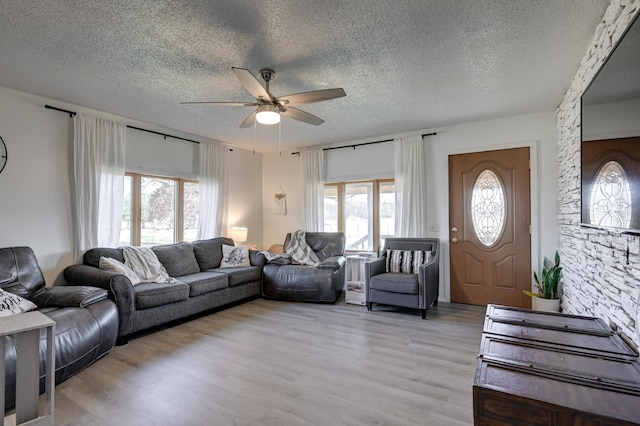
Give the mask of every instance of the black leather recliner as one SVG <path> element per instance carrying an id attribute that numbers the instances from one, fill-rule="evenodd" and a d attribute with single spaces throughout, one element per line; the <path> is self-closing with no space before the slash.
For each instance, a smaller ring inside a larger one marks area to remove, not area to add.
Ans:
<path id="1" fill-rule="evenodd" d="M 59 384 L 90 365 L 110 351 L 115 346 L 118 330 L 118 313 L 115 303 L 108 299 L 106 290 L 88 286 L 58 287 L 45 287 L 44 277 L 33 252 L 29 247 L 0 248 L 0 288 L 29 300 L 38 305 L 38 310 L 56 323 L 55 332 L 55 383 Z M 6 361 L 5 368 L 5 413 L 15 407 L 16 382 L 16 349 L 12 339 L 6 335 L 4 356 Z M 40 361 L 40 393 L 44 392 L 45 383 L 44 379 L 45 367 L 44 359 Z M 43 354 L 46 343 L 46 333 L 41 333 L 39 353 Z"/>
<path id="2" fill-rule="evenodd" d="M 306 232 L 306 242 L 319 258 L 320 262 L 317 266 L 300 265 L 276 261 L 265 264 L 263 271 L 263 283 L 262 292 L 264 297 L 268 298 L 293 301 L 322 302 L 335 303 L 343 289 L 345 281 L 345 250 L 346 242 L 344 233 Z M 284 245 L 285 253 L 291 239 L 291 234 L 287 234 Z"/>

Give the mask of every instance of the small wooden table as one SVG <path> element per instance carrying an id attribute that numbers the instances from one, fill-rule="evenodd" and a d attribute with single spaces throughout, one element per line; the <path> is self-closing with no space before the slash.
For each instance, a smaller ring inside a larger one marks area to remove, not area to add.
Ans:
<path id="1" fill-rule="evenodd" d="M 0 409 L 4 417 L 5 407 L 5 345 L 8 339 L 13 340 L 16 348 L 16 401 L 15 405 L 16 419 L 16 424 L 43 425 L 54 426 L 55 346 L 55 322 L 40 312 L 34 311 L 0 318 Z M 45 402 L 42 414 L 39 409 L 40 373 L 40 355 L 39 351 L 41 329 L 45 329 L 47 345 L 45 359 Z"/>

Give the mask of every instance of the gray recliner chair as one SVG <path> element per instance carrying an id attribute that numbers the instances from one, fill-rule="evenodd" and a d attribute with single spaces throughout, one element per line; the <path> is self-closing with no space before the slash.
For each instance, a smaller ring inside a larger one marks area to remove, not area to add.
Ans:
<path id="1" fill-rule="evenodd" d="M 31 301 L 37 306 L 37 310 L 55 322 L 55 383 L 60 384 L 107 354 L 115 346 L 118 330 L 118 312 L 115 303 L 107 298 L 107 290 L 88 286 L 74 286 L 46 287 L 44 277 L 33 251 L 30 247 L 0 247 L 0 288 L 6 291 Z M 17 353 L 15 340 L 5 335 L 5 351 L 0 356 L 5 356 L 5 378 L 4 385 L 5 413 L 14 408 L 16 402 L 17 382 Z M 45 391 L 45 364 L 41 358 L 40 367 L 40 394 Z M 44 355 L 46 346 L 46 333 L 41 333 L 40 338 L 40 353 Z"/>
<path id="2" fill-rule="evenodd" d="M 263 269 L 263 282 L 262 293 L 265 298 L 294 301 L 319 302 L 335 303 L 343 289 L 345 281 L 345 269 L 346 259 L 344 255 L 346 242 L 344 233 L 340 232 L 333 233 L 323 232 L 306 232 L 306 242 L 321 261 L 317 266 L 310 266 L 293 264 L 287 259 L 278 259 L 266 264 Z M 284 244 L 284 251 L 288 248 L 291 238 L 291 234 L 287 234 Z"/>
<path id="3" fill-rule="evenodd" d="M 439 290 L 439 240 L 435 238 L 386 238 L 385 246 L 380 258 L 365 264 L 366 307 L 370 312 L 374 303 L 419 309 L 424 320 L 428 306 L 437 306 Z"/>

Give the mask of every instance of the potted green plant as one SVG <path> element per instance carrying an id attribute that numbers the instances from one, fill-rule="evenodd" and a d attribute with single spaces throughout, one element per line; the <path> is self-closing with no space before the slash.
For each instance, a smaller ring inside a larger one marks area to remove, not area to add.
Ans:
<path id="1" fill-rule="evenodd" d="M 560 302 L 558 290 L 558 286 L 562 269 L 560 265 L 560 256 L 557 250 L 555 254 L 554 262 L 545 257 L 543 263 L 543 267 L 540 276 L 534 271 L 533 275 L 535 282 L 536 292 L 523 290 L 524 293 L 532 297 L 532 308 L 536 310 L 559 312 L 560 308 Z"/>

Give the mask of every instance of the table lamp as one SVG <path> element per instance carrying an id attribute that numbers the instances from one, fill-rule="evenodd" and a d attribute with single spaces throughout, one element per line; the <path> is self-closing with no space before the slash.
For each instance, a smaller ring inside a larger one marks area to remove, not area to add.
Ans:
<path id="1" fill-rule="evenodd" d="M 248 228 L 236 226 L 237 227 L 232 227 L 231 232 L 231 237 L 237 245 L 238 245 L 247 241 L 248 232 Z"/>

